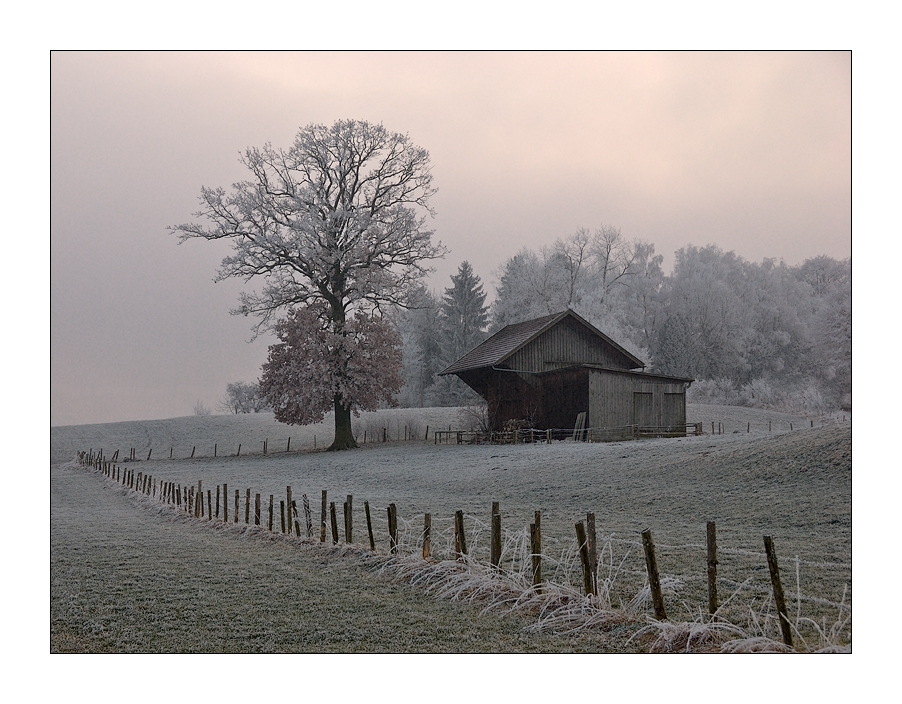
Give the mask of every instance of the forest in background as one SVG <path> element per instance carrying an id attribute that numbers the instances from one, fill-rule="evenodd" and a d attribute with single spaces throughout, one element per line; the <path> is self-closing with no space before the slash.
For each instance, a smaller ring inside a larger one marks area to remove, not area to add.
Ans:
<path id="1" fill-rule="evenodd" d="M 819 255 L 793 267 L 771 258 L 754 263 L 714 245 L 678 249 L 672 273 L 666 276 L 653 244 L 625 238 L 617 227 L 603 226 L 593 231 L 583 229 L 536 252 L 525 247 L 496 270 L 495 298 L 489 306 L 483 283 L 465 260 L 440 295 L 423 286 L 414 291 L 410 308 L 392 313 L 403 341 L 403 376 L 405 383 L 398 400 L 403 407 L 466 405 L 479 399 L 458 377 L 439 377 L 440 372 L 463 354 L 506 325 L 571 309 L 646 363 L 646 371 L 694 378 L 686 399 L 690 402 L 741 405 L 791 412 L 822 413 L 851 409 L 851 258 L 839 260 Z"/>

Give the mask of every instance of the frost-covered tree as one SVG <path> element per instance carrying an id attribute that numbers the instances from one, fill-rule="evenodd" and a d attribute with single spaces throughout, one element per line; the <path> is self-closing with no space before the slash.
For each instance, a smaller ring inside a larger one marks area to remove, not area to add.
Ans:
<path id="1" fill-rule="evenodd" d="M 236 414 L 245 413 L 257 413 L 267 409 L 268 405 L 266 400 L 260 391 L 258 384 L 254 383 L 247 383 L 239 381 L 227 384 L 227 395 L 220 405 L 220 409 L 227 412 Z"/>
<path id="2" fill-rule="evenodd" d="M 851 258 L 839 261 L 823 257 L 806 261 L 800 268 L 800 277 L 812 287 L 812 305 L 811 334 L 813 346 L 813 357 L 830 401 L 844 409 L 851 410 L 852 394 L 852 271 Z"/>
<path id="3" fill-rule="evenodd" d="M 457 274 L 451 276 L 452 286 L 445 289 L 440 307 L 444 334 L 444 350 L 449 364 L 483 341 L 488 321 L 488 308 L 485 304 L 486 295 L 479 276 L 475 275 L 469 262 L 463 261 L 459 266 Z"/>
<path id="4" fill-rule="evenodd" d="M 329 324 L 327 303 L 319 301 L 289 310 L 287 317 L 276 322 L 273 328 L 280 342 L 269 347 L 268 361 L 263 365 L 259 388 L 273 409 L 275 418 L 282 423 L 304 425 L 321 421 L 333 407 L 331 399 L 339 397 L 346 408 L 358 416 L 361 410 L 376 411 L 382 403 L 392 405 L 403 383 L 400 373 L 401 357 L 401 340 L 394 326 L 385 319 L 359 310 L 337 331 Z"/>
<path id="5" fill-rule="evenodd" d="M 427 262 L 444 254 L 441 245 L 432 244 L 432 231 L 425 226 L 425 214 L 433 214 L 428 202 L 434 193 L 428 152 L 414 144 L 408 136 L 387 131 L 382 125 L 350 120 L 337 122 L 330 127 L 312 124 L 299 131 L 290 149 L 247 148 L 240 161 L 251 173 L 250 179 L 235 184 L 230 192 L 222 188 L 202 188 L 198 218 L 206 218 L 212 225 L 189 223 L 169 228 L 179 233 L 181 241 L 193 238 L 231 241 L 234 253 L 223 260 L 217 278 L 263 279 L 261 291 L 242 294 L 240 305 L 233 313 L 258 316 L 255 332 L 271 328 L 278 314 L 293 306 L 312 306 L 321 319 L 315 328 L 338 336 L 351 335 L 347 325 L 356 310 L 372 311 L 386 304 L 403 305 L 408 292 L 427 272 Z M 335 416 L 334 450 L 356 447 L 351 428 L 351 400 L 344 397 L 342 389 L 352 387 L 355 380 L 348 378 L 334 385 L 331 401 Z"/>
<path id="6" fill-rule="evenodd" d="M 743 352 L 750 328 L 748 319 L 750 312 L 743 300 L 748 279 L 747 262 L 732 252 L 725 253 L 713 244 L 703 248 L 692 246 L 682 248 L 675 253 L 674 273 L 667 280 L 667 299 L 663 323 L 659 328 L 652 352 L 657 370 L 663 373 L 688 376 L 698 379 L 711 379 L 723 377 L 737 378 L 746 371 Z"/>
<path id="7" fill-rule="evenodd" d="M 399 310 L 396 315 L 397 327 L 402 339 L 403 349 L 402 375 L 405 382 L 400 395 L 400 404 L 409 407 L 421 407 L 432 404 L 430 389 L 435 382 L 436 376 L 443 368 L 442 334 L 440 303 L 437 297 L 424 286 L 420 286 L 409 298 L 407 308 Z"/>

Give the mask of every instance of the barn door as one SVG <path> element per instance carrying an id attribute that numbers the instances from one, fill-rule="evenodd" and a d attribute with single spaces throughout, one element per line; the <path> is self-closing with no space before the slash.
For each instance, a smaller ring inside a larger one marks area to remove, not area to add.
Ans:
<path id="1" fill-rule="evenodd" d="M 675 430 L 684 431 L 686 422 L 685 413 L 685 393 L 665 393 L 663 399 L 663 424 L 672 428 Z"/>
<path id="2" fill-rule="evenodd" d="M 633 423 L 641 427 L 653 427 L 656 425 L 654 415 L 653 394 L 649 392 L 633 392 Z"/>

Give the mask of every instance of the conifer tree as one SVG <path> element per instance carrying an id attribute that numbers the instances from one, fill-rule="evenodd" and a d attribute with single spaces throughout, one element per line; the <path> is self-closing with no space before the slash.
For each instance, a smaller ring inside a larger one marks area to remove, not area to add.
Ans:
<path id="1" fill-rule="evenodd" d="M 486 295 L 479 277 L 475 275 L 470 264 L 465 261 L 460 264 L 457 275 L 451 275 L 452 287 L 446 288 L 442 298 L 441 309 L 447 359 L 449 364 L 483 341 L 488 323 L 488 308 L 485 304 Z"/>

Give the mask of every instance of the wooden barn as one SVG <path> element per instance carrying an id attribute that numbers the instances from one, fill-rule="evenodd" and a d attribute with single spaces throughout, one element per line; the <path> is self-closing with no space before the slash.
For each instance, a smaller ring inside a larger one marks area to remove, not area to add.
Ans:
<path id="1" fill-rule="evenodd" d="M 535 429 L 573 429 L 579 427 L 578 419 L 583 412 L 587 440 L 619 440 L 643 434 L 662 435 L 684 435 L 686 430 L 686 390 L 693 380 L 644 372 L 644 363 L 572 311 L 567 311 L 508 326 L 496 333 L 445 369 L 440 375 L 455 374 L 487 401 L 494 429 L 501 432 L 508 421 L 524 419 Z"/>

